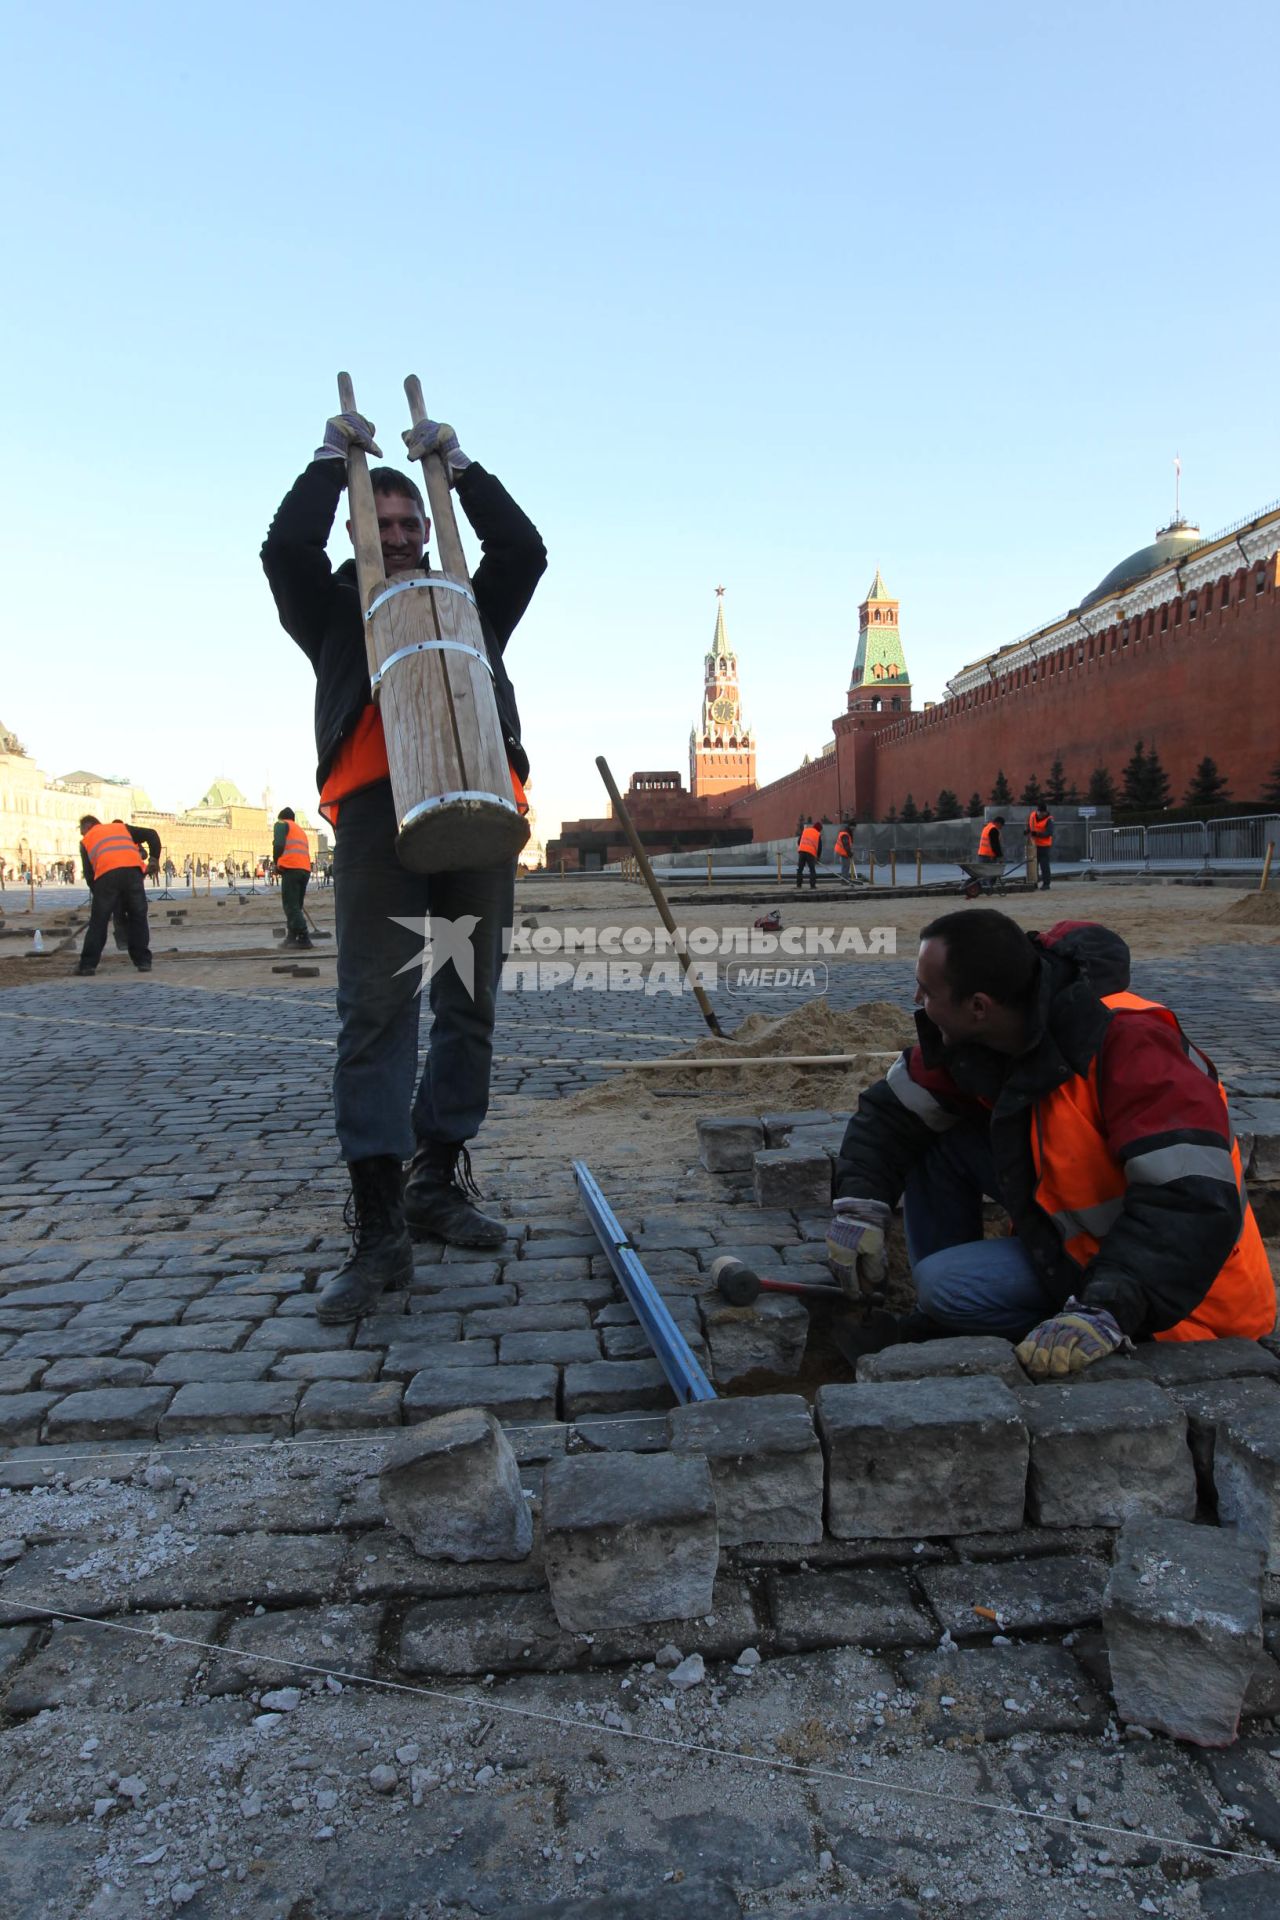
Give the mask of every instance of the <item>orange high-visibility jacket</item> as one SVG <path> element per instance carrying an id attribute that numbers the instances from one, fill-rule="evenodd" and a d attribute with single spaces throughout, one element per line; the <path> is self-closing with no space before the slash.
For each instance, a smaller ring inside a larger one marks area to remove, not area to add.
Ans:
<path id="1" fill-rule="evenodd" d="M 1037 1178 L 1035 1200 L 1059 1228 L 1067 1255 L 1084 1270 L 1124 1211 L 1126 1189 L 1138 1184 L 1152 1188 L 1192 1176 L 1236 1185 L 1243 1218 L 1239 1238 L 1203 1298 L 1184 1319 L 1153 1334 L 1157 1340 L 1180 1341 L 1228 1337 L 1257 1338 L 1271 1330 L 1276 1316 L 1276 1289 L 1257 1223 L 1245 1194 L 1239 1148 L 1228 1128 L 1220 1144 L 1185 1141 L 1155 1145 L 1119 1161 L 1109 1147 L 1099 1093 L 1099 1056 L 1095 1055 L 1087 1069 L 1039 1098 L 1030 1137 Z M 1177 1033 L 1188 1053 L 1213 1081 L 1226 1115 L 1227 1095 L 1210 1063 L 1187 1043 L 1175 1014 L 1160 1004 L 1123 991 L 1103 997 L 1103 1004 L 1116 1013 L 1158 1014 Z"/>
<path id="2" fill-rule="evenodd" d="M 312 864 L 306 832 L 294 821 L 287 821 L 285 844 L 276 864 L 282 869 L 298 870 L 309 872 Z"/>
<path id="3" fill-rule="evenodd" d="M 983 859 L 994 859 L 1000 857 L 993 843 L 999 831 L 994 821 L 984 824 L 981 834 L 978 849 L 978 858 Z"/>
<path id="4" fill-rule="evenodd" d="M 1052 845 L 1052 834 L 1051 830 L 1052 816 L 1046 811 L 1033 809 L 1028 818 L 1027 829 L 1034 844 L 1038 847 L 1047 847 Z"/>
<path id="5" fill-rule="evenodd" d="M 802 831 L 799 837 L 798 845 L 800 853 L 817 856 L 821 847 L 821 832 L 819 828 L 809 824 Z"/>
<path id="6" fill-rule="evenodd" d="M 845 858 L 851 857 L 853 850 L 853 841 L 848 829 L 842 828 L 835 839 L 834 849 L 838 857 Z"/>
<path id="7" fill-rule="evenodd" d="M 147 863 L 124 824 L 113 822 L 91 827 L 82 838 L 82 844 L 89 860 L 95 881 L 108 872 L 119 869 L 133 869 L 145 871 Z"/>

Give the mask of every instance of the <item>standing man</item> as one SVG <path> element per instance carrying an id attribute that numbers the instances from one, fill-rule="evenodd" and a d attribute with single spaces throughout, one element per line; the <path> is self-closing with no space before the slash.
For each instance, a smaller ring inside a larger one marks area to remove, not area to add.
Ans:
<path id="1" fill-rule="evenodd" d="M 311 857 L 306 833 L 297 823 L 293 808 L 285 807 L 279 813 L 273 829 L 273 865 L 279 876 L 282 903 L 287 929 L 283 945 L 309 949 L 313 946 L 304 912 L 304 902 L 311 871 Z"/>
<path id="2" fill-rule="evenodd" d="M 1041 804 L 1032 807 L 1028 817 L 1027 826 L 1028 837 L 1035 850 L 1039 889 L 1049 890 L 1051 883 L 1051 852 L 1054 836 L 1054 820 L 1047 807 Z"/>
<path id="3" fill-rule="evenodd" d="M 840 877 L 843 884 L 847 886 L 851 885 L 851 868 L 853 856 L 853 837 L 847 824 L 842 824 L 836 836 L 834 848 L 840 867 Z"/>
<path id="4" fill-rule="evenodd" d="M 86 815 L 80 819 L 82 867 L 93 896 L 90 917 L 76 973 L 84 978 L 95 974 L 113 917 L 120 916 L 131 960 L 139 972 L 151 971 L 147 906 L 143 876 L 147 866 L 134 835 L 146 829 L 133 830 L 118 819 L 104 826 L 96 816 Z"/>
<path id="5" fill-rule="evenodd" d="M 386 1285 L 405 1285 L 413 1272 L 409 1232 L 467 1248 L 497 1248 L 505 1239 L 505 1226 L 479 1213 L 467 1149 L 487 1113 L 497 988 L 513 913 L 515 864 L 426 876 L 408 872 L 395 856 L 397 826 L 380 712 L 371 700 L 360 599 L 353 560 L 332 571 L 325 548 L 346 480 L 348 451 L 353 446 L 380 457 L 369 421 L 351 412 L 328 421 L 323 444 L 280 505 L 261 553 L 282 625 L 310 659 L 317 676 L 315 712 L 321 811 L 336 829 L 334 876 L 340 1026 L 334 1084 L 336 1131 L 352 1184 L 354 1239 L 351 1255 L 318 1302 L 317 1317 L 328 1324 L 354 1320 L 371 1308 Z M 484 552 L 472 582 L 518 804 L 529 768 L 503 652 L 547 564 L 542 537 L 496 478 L 463 454 L 451 427 L 425 420 L 404 435 L 411 459 L 437 454 Z M 370 472 L 386 576 L 425 569 L 429 526 L 421 493 L 409 477 L 386 467 Z M 430 916 L 470 928 L 473 980 L 465 983 L 452 959 L 432 971 L 428 990 L 432 1024 L 425 1068 L 417 1077 L 421 945 Z"/>
<path id="6" fill-rule="evenodd" d="M 159 861 L 162 845 L 158 832 L 154 829 L 127 823 L 126 829 L 144 859 L 146 876 L 154 882 L 159 872 Z M 118 902 L 112 914 L 112 932 L 115 949 L 122 952 L 129 949 L 129 931 L 123 904 Z"/>
<path id="7" fill-rule="evenodd" d="M 801 829 L 798 839 L 798 858 L 795 885 L 797 890 L 801 889 L 803 876 L 808 870 L 810 890 L 817 890 L 817 860 L 821 847 L 821 830 L 811 819 L 807 819 Z"/>

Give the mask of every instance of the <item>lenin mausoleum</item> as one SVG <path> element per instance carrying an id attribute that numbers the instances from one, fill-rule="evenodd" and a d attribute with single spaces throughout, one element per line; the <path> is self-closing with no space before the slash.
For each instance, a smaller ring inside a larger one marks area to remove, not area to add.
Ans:
<path id="1" fill-rule="evenodd" d="M 633 773 L 626 804 L 648 850 L 660 852 L 790 838 L 800 817 L 882 821 L 912 796 L 922 806 L 947 788 L 962 799 L 977 789 L 985 796 L 1000 769 L 1015 793 L 1061 759 L 1067 781 L 1083 790 L 1094 767 L 1106 766 L 1117 780 L 1138 739 L 1157 749 L 1173 793 L 1182 794 L 1205 755 L 1213 757 L 1238 801 L 1261 797 L 1280 755 L 1280 502 L 1209 538 L 1180 518 L 1111 570 L 1072 610 L 960 669 L 947 683 L 945 698 L 915 708 L 899 622 L 899 603 L 889 595 L 878 569 L 862 606 L 850 680 L 823 753 L 764 786 L 756 785 L 756 737 L 743 718 L 737 666 L 719 604 L 712 647 L 705 657 L 702 714 L 690 737 L 690 787 L 676 771 Z M 596 867 L 621 859 L 629 850 L 619 826 L 607 816 L 568 822 L 546 848 L 548 866 Z"/>

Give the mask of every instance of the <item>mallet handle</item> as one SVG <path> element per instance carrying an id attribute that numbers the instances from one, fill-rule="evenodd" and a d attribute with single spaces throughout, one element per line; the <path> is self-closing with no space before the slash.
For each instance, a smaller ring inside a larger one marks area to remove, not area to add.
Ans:
<path id="1" fill-rule="evenodd" d="M 386 584 L 378 526 L 376 505 L 370 481 L 367 458 L 364 451 L 352 447 L 347 454 L 348 496 L 361 608 L 363 614 L 371 600 Z M 341 371 L 337 377 L 340 412 L 358 412 L 350 374 Z M 372 652 L 371 636 L 366 626 L 366 646 L 371 676 L 378 664 Z"/>
<path id="2" fill-rule="evenodd" d="M 433 524 L 441 569 L 449 578 L 466 583 L 470 577 L 454 513 L 448 476 L 443 460 L 433 453 L 422 460 L 426 493 Z M 428 418 L 420 381 L 416 374 L 405 378 L 404 387 L 414 426 Z"/>

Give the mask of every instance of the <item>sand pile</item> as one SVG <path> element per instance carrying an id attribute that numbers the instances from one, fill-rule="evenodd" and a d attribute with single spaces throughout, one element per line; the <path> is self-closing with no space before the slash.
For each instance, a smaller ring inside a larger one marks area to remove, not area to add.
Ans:
<path id="1" fill-rule="evenodd" d="M 1243 895 L 1223 911 L 1221 917 L 1234 922 L 1263 926 L 1280 926 L 1280 891 L 1254 891 Z"/>
<path id="2" fill-rule="evenodd" d="M 846 1012 L 836 1012 L 825 998 L 817 998 L 776 1019 L 753 1013 L 725 1040 L 708 1034 L 658 1070 L 621 1072 L 565 1102 L 568 1109 L 592 1111 L 622 1106 L 633 1108 L 673 1093 L 698 1095 L 699 1111 L 762 1110 L 813 1106 L 841 1113 L 855 1105 L 859 1092 L 885 1072 L 891 1056 L 916 1038 L 911 1015 L 891 1002 L 870 1002 Z M 831 1066 L 789 1064 L 796 1055 L 853 1055 L 853 1059 Z M 682 1068 L 680 1063 L 719 1058 L 752 1063 L 720 1069 Z"/>

